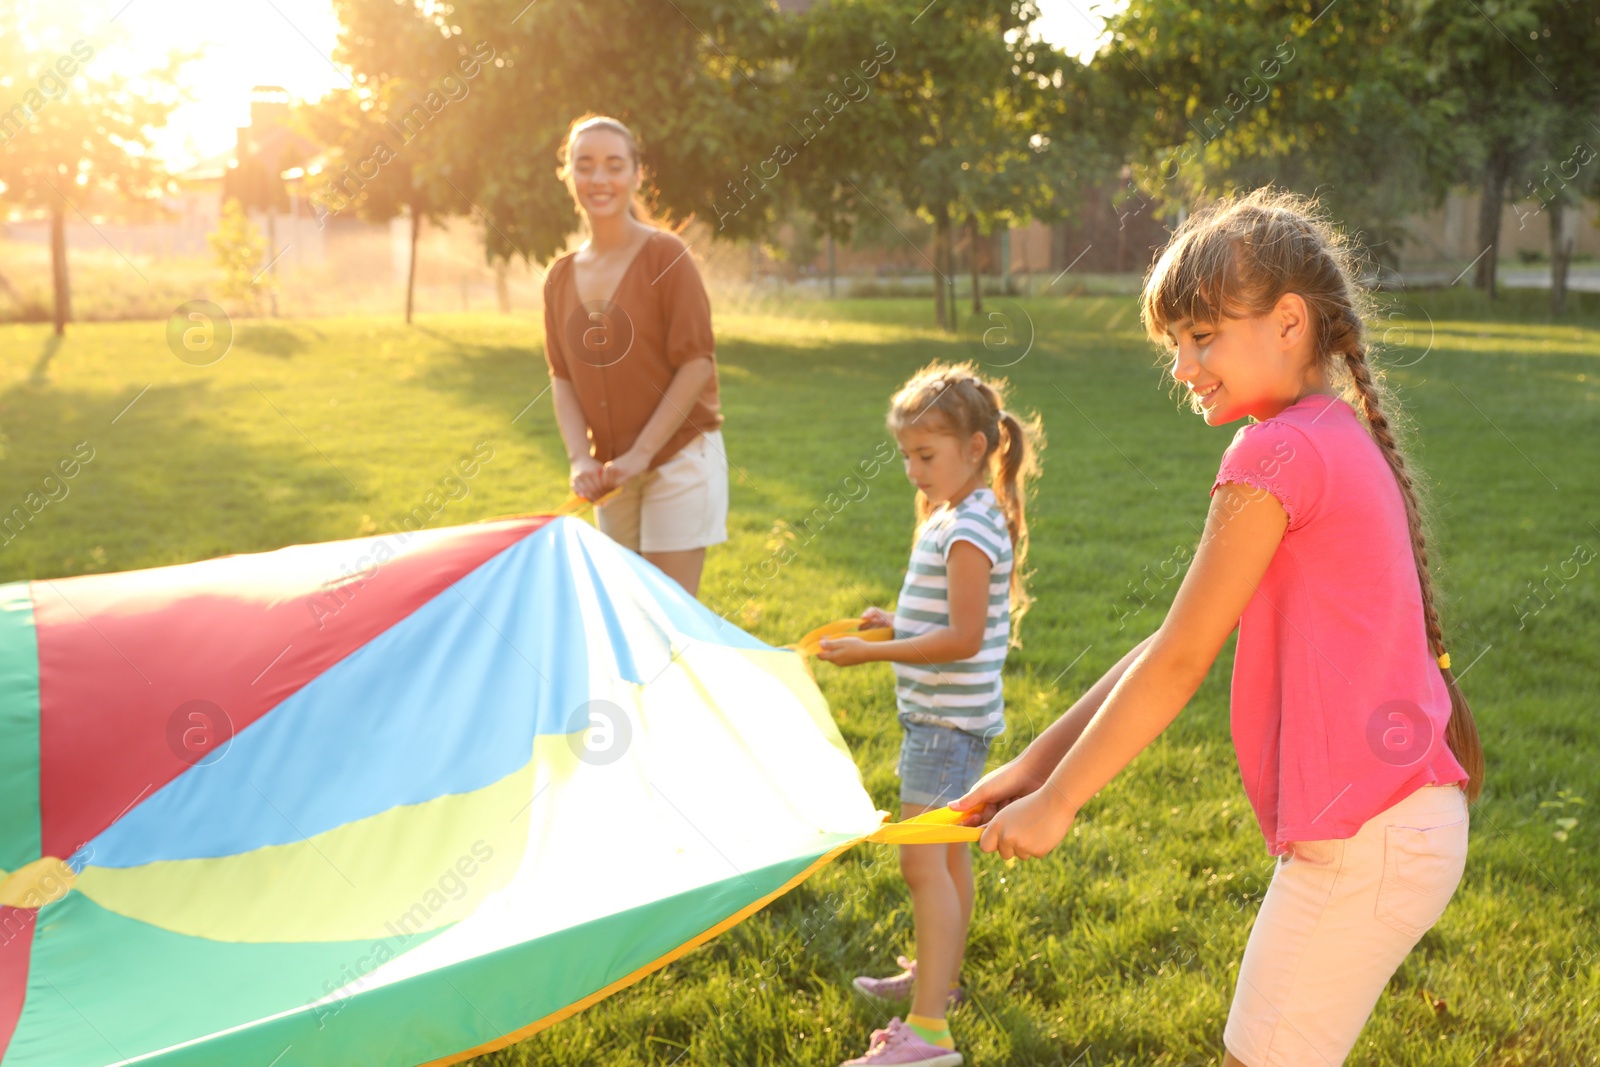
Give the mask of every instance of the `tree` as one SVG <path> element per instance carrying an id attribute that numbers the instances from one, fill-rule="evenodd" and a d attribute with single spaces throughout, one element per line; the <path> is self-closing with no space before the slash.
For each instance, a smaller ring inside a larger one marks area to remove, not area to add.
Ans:
<path id="1" fill-rule="evenodd" d="M 385 0 L 335 0 L 342 27 L 339 56 L 355 72 L 351 88 L 331 94 L 301 112 L 300 123 L 313 138 L 330 147 L 323 168 L 311 184 L 311 203 L 319 225 L 347 210 L 367 221 L 384 222 L 406 213 L 410 227 L 405 322 L 412 323 L 418 239 L 423 221 L 436 222 L 473 210 L 464 186 L 471 187 L 476 147 L 451 135 L 470 125 L 469 102 L 490 75 L 497 50 L 485 40 L 471 44 L 417 6 Z"/>
<path id="2" fill-rule="evenodd" d="M 1576 249 L 1578 216 L 1585 198 L 1595 196 L 1600 187 L 1594 164 L 1599 157 L 1588 130 L 1576 129 L 1576 121 L 1560 124 L 1569 130 L 1557 129 L 1554 145 L 1557 162 L 1544 164 L 1541 175 L 1528 182 L 1541 206 L 1530 214 L 1547 213 L 1552 270 L 1551 313 L 1558 316 L 1565 314 L 1570 266 Z M 1564 158 L 1558 158 L 1563 144 L 1570 145 L 1570 153 Z M 1527 223 L 1527 215 L 1519 213 L 1519 224 Z M 1559 135 L 1572 130 L 1565 140 Z"/>
<path id="3" fill-rule="evenodd" d="M 1560 253 L 1562 213 L 1573 196 L 1566 183 L 1579 174 L 1561 175 L 1556 186 L 1549 185 L 1548 169 L 1571 162 L 1572 141 L 1587 135 L 1582 124 L 1594 118 L 1600 99 L 1600 75 L 1594 59 L 1600 52 L 1600 27 L 1591 4 L 1576 0 L 1503 0 L 1491 12 L 1463 9 L 1440 0 L 1423 0 L 1413 28 L 1429 60 L 1428 80 L 1433 91 L 1456 100 L 1464 137 L 1460 160 L 1478 171 L 1481 198 L 1478 226 L 1479 255 L 1475 285 L 1495 297 L 1500 228 L 1508 189 L 1523 184 L 1543 201 L 1552 198 L 1552 260 L 1560 281 L 1552 295 L 1557 305 L 1564 303 L 1566 254 Z"/>
<path id="4" fill-rule="evenodd" d="M 1136 0 L 1110 21 L 1111 39 L 1094 64 L 1106 79 L 1102 90 L 1116 116 L 1109 127 L 1125 131 L 1124 153 L 1133 166 L 1136 195 L 1172 211 L 1209 197 L 1271 183 L 1319 196 L 1346 226 L 1361 233 L 1377 259 L 1396 260 L 1406 217 L 1441 200 L 1455 175 L 1458 143 L 1454 128 L 1461 103 L 1430 88 L 1409 20 L 1410 0 L 1376 0 L 1356 5 L 1296 0 L 1236 0 L 1203 8 L 1166 0 Z"/>
<path id="5" fill-rule="evenodd" d="M 396 135 L 392 114 L 398 109 L 386 106 L 383 100 L 403 97 L 403 82 L 393 78 L 376 97 L 363 97 L 358 91 L 336 91 L 302 111 L 298 119 L 318 141 L 328 146 L 321 169 L 308 183 L 310 207 L 319 227 L 345 212 L 368 222 L 388 222 L 404 213 L 409 217 L 408 268 L 404 302 L 404 322 L 412 324 L 418 239 L 423 219 L 437 223 L 452 214 L 424 173 L 425 153 Z"/>
<path id="6" fill-rule="evenodd" d="M 611 114 L 631 126 L 641 143 L 653 193 L 653 209 L 669 220 L 704 219 L 718 238 L 768 238 L 783 209 L 787 175 L 771 180 L 783 85 L 791 63 L 782 56 L 786 18 L 759 0 L 687 0 L 674 6 L 647 0 L 551 0 L 526 12 L 510 50 L 509 91 L 488 101 L 500 115 L 486 119 L 493 128 L 505 129 L 504 112 L 526 93 L 551 104 L 542 124 L 524 139 L 500 138 L 495 166 L 482 185 L 486 211 L 508 222 L 496 237 L 532 258 L 544 260 L 562 249 L 578 221 L 566 189 L 555 178 L 558 151 L 572 118 L 590 112 Z M 473 6 L 485 16 L 521 5 L 477 0 Z M 633 36 L 610 32 L 617 25 L 628 25 Z"/>
<path id="7" fill-rule="evenodd" d="M 1004 84 L 993 111 L 968 125 L 963 142 L 969 146 L 957 177 L 957 201 L 967 228 L 974 316 L 982 313 L 978 247 L 983 236 L 1033 220 L 1052 221 L 1068 218 L 1084 211 L 1084 191 L 1112 176 L 1122 161 L 1106 151 L 1105 126 L 1091 99 L 1092 77 L 1088 67 L 1021 33 L 1013 44 L 1013 78 Z"/>
<path id="8" fill-rule="evenodd" d="M 1540 5 L 1540 28 L 1530 32 L 1530 64 L 1558 82 L 1541 116 L 1542 141 L 1521 178 L 1522 191 L 1540 203 L 1532 214 L 1547 213 L 1552 271 L 1551 314 L 1565 314 L 1570 265 L 1576 248 L 1578 214 L 1585 199 L 1600 196 L 1600 137 L 1600 67 L 1593 58 L 1600 53 L 1600 20 L 1574 0 L 1558 0 Z M 1527 213 L 1518 212 L 1520 226 L 1527 224 Z"/>
<path id="9" fill-rule="evenodd" d="M 871 73 L 872 94 L 844 114 L 798 156 L 803 200 L 827 232 L 843 238 L 856 218 L 881 209 L 877 198 L 890 193 L 934 226 L 935 317 L 940 326 L 953 331 L 953 234 L 962 218 L 985 230 L 999 222 L 1063 212 L 1057 188 L 1068 146 L 1061 122 L 1061 90 L 1069 78 L 1065 57 L 1031 35 L 1038 12 L 1034 3 L 997 0 L 931 7 L 909 0 L 835 0 L 808 13 L 789 97 L 833 110 L 828 97 L 840 93 L 841 72 Z"/>
<path id="10" fill-rule="evenodd" d="M 149 130 L 164 125 L 177 100 L 176 76 L 183 59 L 175 56 L 166 67 L 135 79 L 96 69 L 94 48 L 39 12 L 38 6 L 0 3 L 0 100 L 15 101 L 0 117 L 0 199 L 28 211 L 46 211 L 50 220 L 55 333 L 63 334 L 72 313 L 65 232 L 68 211 L 86 218 L 82 206 L 97 200 L 152 200 L 168 181 L 159 163 L 150 155 Z"/>
<path id="11" fill-rule="evenodd" d="M 225 298 L 244 301 L 252 311 L 257 310 L 259 289 L 257 281 L 267 246 L 265 238 L 249 219 L 240 201 L 234 197 L 226 201 L 216 230 L 206 236 L 222 277 L 218 293 Z"/>
<path id="12" fill-rule="evenodd" d="M 292 113 L 287 90 L 272 86 L 256 86 L 251 95 L 252 125 L 241 132 L 236 159 L 223 176 L 223 202 L 237 201 L 244 212 L 260 211 L 266 218 L 265 269 L 269 271 L 279 257 L 276 227 L 277 216 L 290 210 L 291 202 L 284 174 L 297 169 L 303 171 L 315 146 L 291 128 L 288 121 Z M 277 315 L 277 287 L 268 285 L 270 314 Z"/>
<path id="13" fill-rule="evenodd" d="M 677 220 L 699 212 L 715 225 L 711 191 L 727 185 L 764 157 L 773 88 L 781 78 L 782 64 L 775 43 L 783 16 L 762 0 L 690 0 L 664 5 L 652 0 L 541 0 L 460 0 L 454 3 L 396 3 L 392 0 L 338 0 L 344 26 L 343 52 L 365 92 L 399 74 L 418 84 L 432 67 L 398 55 L 392 40 L 432 37 L 453 47 L 488 48 L 491 59 L 467 96 L 441 118 L 423 173 L 453 200 L 440 200 L 483 220 L 488 258 L 545 261 L 562 250 L 578 222 L 570 198 L 556 177 L 557 151 L 571 120 L 587 111 L 609 113 L 631 125 L 641 142 L 656 190 L 655 209 Z M 736 214 L 720 232 L 743 237 L 767 232 L 774 204 Z"/>

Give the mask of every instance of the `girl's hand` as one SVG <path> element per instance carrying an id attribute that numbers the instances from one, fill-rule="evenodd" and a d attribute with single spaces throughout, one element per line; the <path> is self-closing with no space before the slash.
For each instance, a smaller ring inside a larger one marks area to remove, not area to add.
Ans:
<path id="1" fill-rule="evenodd" d="M 849 666 L 873 660 L 873 644 L 858 638 L 852 637 L 824 638 L 817 654 L 818 658 L 840 666 Z"/>
<path id="2" fill-rule="evenodd" d="M 631 450 L 606 463 L 603 469 L 603 486 L 605 490 L 615 489 L 630 480 L 646 472 L 649 466 L 650 459 Z"/>
<path id="3" fill-rule="evenodd" d="M 893 616 L 883 609 L 876 607 L 869 607 L 861 616 L 861 629 L 867 629 L 887 627 L 892 628 L 894 623 Z"/>
<path id="4" fill-rule="evenodd" d="M 999 812 L 1010 804 L 1036 792 L 1048 780 L 1049 770 L 1036 770 L 1027 764 L 1026 752 L 981 778 L 967 794 L 949 803 L 951 808 L 969 813 L 960 824 L 968 826 L 980 826 L 990 823 Z"/>
<path id="5" fill-rule="evenodd" d="M 988 824 L 978 844 L 986 852 L 999 852 L 1003 859 L 1040 857 L 1048 853 L 1060 843 L 1074 822 L 1077 811 L 1052 787 L 1047 786 L 1015 801 L 996 814 Z"/>
<path id="6" fill-rule="evenodd" d="M 602 464 L 591 456 L 585 456 L 571 463 L 569 482 L 572 492 L 586 500 L 594 500 L 604 494 L 603 473 Z"/>

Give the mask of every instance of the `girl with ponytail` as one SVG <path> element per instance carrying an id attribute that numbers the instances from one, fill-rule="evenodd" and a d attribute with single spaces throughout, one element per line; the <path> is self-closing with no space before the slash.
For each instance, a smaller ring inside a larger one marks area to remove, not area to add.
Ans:
<path id="1" fill-rule="evenodd" d="M 1199 549 L 1164 621 L 1019 756 L 952 805 L 986 828 L 980 846 L 1009 858 L 1043 855 L 1061 842 L 1080 808 L 1170 723 L 1194 693 L 1230 634 L 1238 630 L 1231 697 L 1231 730 L 1244 786 L 1277 867 L 1249 937 L 1223 1037 L 1225 1066 L 1344 1062 L 1391 974 L 1442 913 L 1461 879 L 1467 851 L 1468 803 L 1482 788 L 1483 758 L 1470 710 L 1449 669 L 1414 476 L 1392 428 L 1396 411 L 1368 357 L 1363 328 L 1366 303 L 1348 244 L 1308 198 L 1261 189 L 1195 213 L 1175 234 L 1145 280 L 1141 312 L 1147 330 L 1170 354 L 1171 374 L 1209 426 L 1250 418 L 1223 455 Z"/>
<path id="2" fill-rule="evenodd" d="M 862 615 L 862 628 L 893 626 L 894 639 L 875 643 L 849 637 L 824 640 L 819 657 L 842 666 L 883 659 L 894 664 L 897 706 L 904 736 L 899 765 L 903 819 L 946 804 L 972 787 L 982 773 L 990 744 L 1005 728 L 1001 670 L 1027 602 L 1025 564 L 1028 546 L 1025 498 L 1043 440 L 1036 420 L 1023 421 L 1004 407 L 1004 384 L 984 379 L 971 364 L 933 364 L 921 370 L 892 397 L 888 420 L 916 493 L 917 526 L 910 563 L 894 615 L 873 606 Z M 954 1067 L 962 1062 L 945 1019 L 947 1005 L 963 999 L 957 978 L 972 913 L 974 890 L 969 846 L 962 844 L 900 846 L 900 863 L 913 899 L 916 959 L 900 957 L 901 973 L 889 978 L 857 977 L 855 989 L 879 1000 L 911 999 L 909 1016 L 875 1032 L 866 1055 L 847 1064 L 918 1064 L 924 1067 Z"/>

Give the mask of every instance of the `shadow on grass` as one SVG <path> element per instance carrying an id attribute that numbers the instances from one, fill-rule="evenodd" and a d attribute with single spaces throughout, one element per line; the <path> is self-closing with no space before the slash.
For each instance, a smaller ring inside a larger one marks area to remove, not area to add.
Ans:
<path id="1" fill-rule="evenodd" d="M 236 347 L 265 355 L 286 359 L 296 356 L 307 348 L 308 342 L 305 335 L 309 333 L 317 341 L 325 336 L 314 328 L 304 324 L 297 324 L 292 327 L 271 323 L 245 322 L 240 324 L 234 342 Z"/>
<path id="2" fill-rule="evenodd" d="M 1531 325 L 1600 327 L 1600 293 L 1569 291 L 1565 313 L 1558 317 L 1551 314 L 1549 289 L 1502 289 L 1494 300 L 1489 300 L 1482 292 L 1461 285 L 1445 289 L 1418 289 L 1384 294 L 1385 300 L 1393 300 L 1403 307 L 1425 307 L 1435 319 L 1446 318 L 1492 323 L 1498 328 L 1514 333 Z"/>
<path id="3" fill-rule="evenodd" d="M 37 387 L 49 381 L 49 366 L 62 345 L 64 339 L 61 335 L 51 334 L 47 338 L 29 375 L 29 383 Z"/>
<path id="4" fill-rule="evenodd" d="M 20 506 L 28 517 L 0 556 L 0 580 L 44 578 L 157 566 L 346 537 L 351 531 L 328 523 L 328 502 L 351 500 L 358 492 L 313 451 L 246 440 L 191 414 L 215 401 L 203 385 L 156 385 L 113 422 L 130 398 L 120 394 L 109 402 L 103 393 L 47 388 L 24 382 L 0 394 L 0 407 L 13 412 L 7 428 L 12 440 L 0 476 L 0 511 L 11 515 Z M 61 478 L 60 463 L 75 457 L 80 463 L 74 478 Z"/>

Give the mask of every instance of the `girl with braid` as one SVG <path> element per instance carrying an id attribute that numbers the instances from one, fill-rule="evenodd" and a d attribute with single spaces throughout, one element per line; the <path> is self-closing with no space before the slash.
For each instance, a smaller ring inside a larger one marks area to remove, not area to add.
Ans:
<path id="1" fill-rule="evenodd" d="M 1042 440 L 1036 421 L 1023 421 L 1004 407 L 1003 384 L 984 379 L 971 364 L 933 364 L 921 370 L 892 397 L 888 419 L 916 492 L 917 528 L 908 570 L 893 615 L 873 606 L 862 615 L 863 628 L 893 626 L 894 639 L 874 644 L 847 636 L 823 641 L 819 657 L 842 667 L 875 660 L 893 663 L 899 716 L 904 735 L 899 764 L 902 819 L 945 805 L 972 787 L 982 774 L 991 741 L 1005 730 L 1001 674 L 1017 621 L 1028 606 L 1024 567 L 1027 553 L 1026 486 L 1035 473 Z M 900 958 L 901 973 L 890 978 L 857 977 L 854 988 L 875 1000 L 911 1000 L 909 1016 L 874 1032 L 866 1053 L 845 1065 L 955 1067 L 963 1062 L 946 1023 L 946 1008 L 963 999 L 957 979 L 972 914 L 974 887 L 969 843 L 901 845 L 900 864 L 912 898 L 916 959 Z"/>
<path id="2" fill-rule="evenodd" d="M 1366 298 L 1356 280 L 1351 249 L 1310 200 L 1280 192 L 1259 191 L 1197 212 L 1176 232 L 1144 283 L 1141 314 L 1149 334 L 1169 350 L 1171 374 L 1209 426 L 1250 418 L 1223 455 L 1200 545 L 1166 618 L 1025 751 L 951 805 L 985 828 L 980 847 L 1007 857 L 1040 857 L 1061 842 L 1082 806 L 1170 724 L 1194 693 L 1231 633 L 1238 631 L 1231 695 L 1231 732 L 1246 793 L 1277 865 L 1249 937 L 1223 1037 L 1225 1065 L 1330 1065 L 1344 1062 L 1390 976 L 1448 904 L 1463 874 L 1468 838 L 1468 803 L 1480 791 L 1484 763 L 1471 713 L 1453 677 L 1437 610 L 1412 468 L 1395 438 L 1393 405 L 1368 357 L 1363 327 Z"/>

